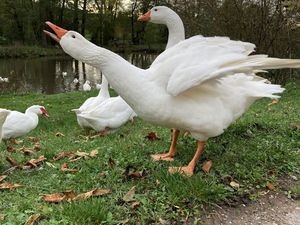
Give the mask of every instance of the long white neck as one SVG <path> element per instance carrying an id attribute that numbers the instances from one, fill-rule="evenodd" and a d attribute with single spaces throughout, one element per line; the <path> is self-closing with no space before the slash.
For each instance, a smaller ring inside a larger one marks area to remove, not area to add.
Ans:
<path id="1" fill-rule="evenodd" d="M 110 96 L 108 86 L 108 82 L 105 76 L 103 75 L 102 74 L 102 79 L 101 88 L 99 92 L 98 97 L 105 98 L 109 98 Z"/>
<path id="2" fill-rule="evenodd" d="M 143 94 L 145 87 L 147 91 L 147 88 L 144 84 L 145 76 L 144 78 L 143 71 L 145 71 L 134 66 L 118 55 L 108 50 L 101 47 L 97 46 L 90 42 L 85 44 L 84 49 L 81 49 L 80 54 L 75 53 L 71 50 L 65 49 L 63 50 L 78 60 L 100 69 L 106 76 L 106 78 L 111 85 L 113 86 L 117 93 L 122 94 L 122 96 L 128 104 L 133 105 L 137 102 L 141 101 L 139 97 L 142 92 Z"/>
<path id="3" fill-rule="evenodd" d="M 185 40 L 185 32 L 183 23 L 180 17 L 174 12 L 167 16 L 165 25 L 167 26 L 169 34 L 168 35 L 168 42 L 166 48 L 167 49 L 175 45 L 180 42 L 180 41 Z"/>

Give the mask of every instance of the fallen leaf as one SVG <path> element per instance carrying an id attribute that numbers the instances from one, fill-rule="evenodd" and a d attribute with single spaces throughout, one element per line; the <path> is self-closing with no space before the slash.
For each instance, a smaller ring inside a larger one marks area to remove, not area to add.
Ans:
<path id="1" fill-rule="evenodd" d="M 10 138 L 10 143 L 18 145 L 23 143 L 23 140 L 11 139 Z"/>
<path id="2" fill-rule="evenodd" d="M 7 176 L 8 175 L 2 175 L 4 176 L 0 176 L 0 182 L 4 180 Z"/>
<path id="3" fill-rule="evenodd" d="M 54 135 L 57 137 L 64 137 L 66 135 L 62 134 L 64 133 L 58 132 Z"/>
<path id="4" fill-rule="evenodd" d="M 116 162 L 111 158 L 109 158 L 108 163 L 109 167 L 112 168 L 116 165 Z"/>
<path id="5" fill-rule="evenodd" d="M 236 189 L 239 189 L 240 185 L 240 184 L 234 181 L 231 181 L 230 184 L 230 186 Z"/>
<path id="6" fill-rule="evenodd" d="M 13 153 L 15 153 L 17 151 L 16 148 L 15 148 L 11 146 L 7 146 L 7 151 Z"/>
<path id="7" fill-rule="evenodd" d="M 137 171 L 135 167 L 134 169 L 134 167 L 129 165 L 130 166 L 127 166 L 123 174 L 127 179 L 139 179 L 144 177 L 145 176 L 145 172 L 144 170 L 140 171 Z"/>
<path id="8" fill-rule="evenodd" d="M 53 159 L 55 161 L 59 160 L 63 158 L 72 156 L 76 153 L 74 152 L 61 152 L 57 154 Z"/>
<path id="9" fill-rule="evenodd" d="M 136 187 L 134 185 L 124 196 L 122 199 L 124 200 L 122 201 L 129 202 L 130 202 L 134 200 L 135 191 Z"/>
<path id="10" fill-rule="evenodd" d="M 98 150 L 92 150 L 89 155 L 91 157 L 96 157 L 98 154 Z"/>
<path id="11" fill-rule="evenodd" d="M 46 160 L 47 159 L 43 156 L 45 155 L 41 155 L 38 159 L 31 159 L 27 162 L 26 162 L 22 168 L 23 169 L 29 169 L 37 167 L 40 165 L 42 165 L 40 164 Z"/>
<path id="12" fill-rule="evenodd" d="M 29 139 L 28 140 L 32 142 L 38 142 L 40 140 L 36 137 L 31 136 L 27 138 Z"/>
<path id="13" fill-rule="evenodd" d="M 155 134 L 157 133 L 154 132 L 150 132 L 150 134 L 149 132 L 147 136 L 145 136 L 145 139 L 152 141 L 159 140 L 161 139 Z"/>
<path id="14" fill-rule="evenodd" d="M 76 197 L 76 193 L 74 191 L 70 190 L 68 191 L 63 192 L 63 193 L 65 196 L 67 201 L 71 201 Z"/>
<path id="15" fill-rule="evenodd" d="M 0 186 L 0 190 L 8 190 L 6 189 L 11 190 L 13 189 L 16 188 L 23 186 L 19 184 L 5 183 L 1 183 Z"/>
<path id="16" fill-rule="evenodd" d="M 22 147 L 24 148 L 22 148 L 18 150 L 22 152 L 26 155 L 30 155 L 35 153 L 34 152 L 32 148 L 28 148 Z"/>
<path id="17" fill-rule="evenodd" d="M 270 106 L 278 103 L 280 101 L 277 99 L 273 99 L 271 103 L 268 104 L 268 106 Z"/>
<path id="18" fill-rule="evenodd" d="M 41 150 L 41 146 L 40 143 L 35 143 L 34 147 L 33 147 L 35 151 L 37 151 Z"/>
<path id="19" fill-rule="evenodd" d="M 132 209 L 136 209 L 140 206 L 140 202 L 134 201 L 136 202 L 132 202 L 130 206 Z"/>
<path id="20" fill-rule="evenodd" d="M 65 194 L 61 193 L 54 193 L 52 194 L 44 194 L 42 197 L 43 200 L 50 203 L 58 203 L 62 202 L 65 198 L 66 197 Z"/>
<path id="21" fill-rule="evenodd" d="M 6 160 L 13 166 L 18 166 L 18 164 L 15 160 L 10 157 L 6 157 Z"/>
<path id="22" fill-rule="evenodd" d="M 26 225 L 36 225 L 42 218 L 41 214 L 33 214 L 35 215 L 31 215 L 25 224 Z"/>
<path id="23" fill-rule="evenodd" d="M 0 214 L 0 221 L 3 221 L 4 220 L 6 215 L 4 214 Z"/>
<path id="24" fill-rule="evenodd" d="M 269 181 L 266 183 L 266 187 L 268 190 L 272 190 L 271 191 L 275 189 L 274 185 L 270 182 Z"/>
<path id="25" fill-rule="evenodd" d="M 69 168 L 68 164 L 67 163 L 63 163 L 65 164 L 62 164 L 61 169 L 61 171 L 66 172 L 77 172 L 78 170 L 77 169 L 73 169 Z"/>
<path id="26" fill-rule="evenodd" d="M 55 168 L 56 170 L 57 167 L 51 163 L 49 162 L 45 162 L 47 166 L 52 167 L 50 168 Z"/>
<path id="27" fill-rule="evenodd" d="M 202 169 L 205 173 L 209 173 L 210 170 L 212 166 L 212 160 L 207 160 L 209 161 L 204 162 L 202 168 Z"/>
<path id="28" fill-rule="evenodd" d="M 92 197 L 102 196 L 108 194 L 112 192 L 111 189 L 103 189 L 97 188 L 93 190 L 91 190 L 91 191 L 79 194 L 75 197 L 74 196 L 73 200 L 79 200 L 86 199 Z"/>
<path id="29" fill-rule="evenodd" d="M 300 128 L 300 124 L 295 123 L 291 123 L 291 126 L 297 129 L 298 131 Z"/>

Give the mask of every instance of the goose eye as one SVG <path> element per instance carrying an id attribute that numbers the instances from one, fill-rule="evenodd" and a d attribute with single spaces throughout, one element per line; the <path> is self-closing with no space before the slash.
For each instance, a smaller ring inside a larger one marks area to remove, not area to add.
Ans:
<path id="1" fill-rule="evenodd" d="M 158 9 L 154 9 L 154 11 L 158 11 Z"/>
<path id="2" fill-rule="evenodd" d="M 72 38 L 75 38 L 75 35 L 73 33 Z"/>

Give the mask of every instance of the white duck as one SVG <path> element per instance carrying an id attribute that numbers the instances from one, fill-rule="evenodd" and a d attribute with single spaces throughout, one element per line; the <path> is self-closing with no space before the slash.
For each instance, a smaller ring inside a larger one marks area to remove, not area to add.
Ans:
<path id="1" fill-rule="evenodd" d="M 95 108 L 100 105 L 103 101 L 109 99 L 110 97 L 109 91 L 108 88 L 108 82 L 104 75 L 103 77 L 102 75 L 102 87 L 99 92 L 98 96 L 89 98 L 81 105 L 79 109 L 71 109 L 76 113 L 77 119 L 77 121 L 81 128 L 89 128 L 90 126 L 82 116 L 79 117 L 78 115 L 82 113 L 87 112 Z"/>
<path id="2" fill-rule="evenodd" d="M 38 115 L 42 115 L 46 117 L 48 117 L 48 113 L 45 108 L 45 107 L 37 105 L 34 105 L 26 109 L 25 113 L 23 113 L 16 111 L 10 111 L 10 112 L 5 121 L 2 128 L 2 138 L 5 139 L 14 138 L 19 137 L 25 135 L 34 129 L 38 124 Z"/>
<path id="3" fill-rule="evenodd" d="M 134 66 L 118 55 L 104 48 L 94 45 L 77 32 L 65 30 L 51 23 L 47 22 L 57 35 L 44 31 L 59 42 L 65 52 L 80 61 L 101 69 L 115 89 L 141 118 L 154 124 L 185 131 L 189 131 L 198 142 L 196 153 L 190 163 L 184 167 L 173 167 L 168 170 L 172 172 L 181 172 L 191 176 L 207 139 L 222 134 L 227 127 L 246 111 L 249 106 L 257 99 L 264 97 L 279 98 L 273 93 L 281 93 L 284 89 L 277 85 L 254 81 L 253 72 L 258 69 L 300 68 L 300 60 L 269 58 L 264 55 L 255 55 L 249 56 L 244 54 L 245 49 L 240 46 L 233 46 L 223 43 L 217 45 L 203 44 L 210 42 L 201 36 L 197 36 L 187 39 L 168 49 L 158 56 L 150 69 L 144 70 Z M 225 82 L 222 77 L 231 76 L 232 82 Z M 233 85 L 234 81 L 237 85 Z"/>
<path id="4" fill-rule="evenodd" d="M 79 83 L 79 80 L 76 78 L 74 78 L 74 81 L 73 79 L 72 83 L 77 84 Z"/>
<path id="5" fill-rule="evenodd" d="M 7 117 L 10 113 L 10 111 L 2 108 L 0 108 L 0 143 L 2 140 L 2 128 L 5 121 Z"/>
<path id="6" fill-rule="evenodd" d="M 83 85 L 83 91 L 91 91 L 90 81 L 88 80 L 87 79 Z"/>

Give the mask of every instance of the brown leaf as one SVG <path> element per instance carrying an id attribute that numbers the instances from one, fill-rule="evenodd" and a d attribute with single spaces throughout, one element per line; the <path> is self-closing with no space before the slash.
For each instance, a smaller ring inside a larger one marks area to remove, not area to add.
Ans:
<path id="1" fill-rule="evenodd" d="M 136 189 L 134 185 L 124 196 L 122 199 L 124 200 L 122 201 L 129 202 L 130 202 L 134 200 L 135 190 Z"/>
<path id="2" fill-rule="evenodd" d="M 204 162 L 202 168 L 202 169 L 205 173 L 209 173 L 210 170 L 212 166 L 212 160 L 207 160 L 209 161 Z"/>
<path id="3" fill-rule="evenodd" d="M 74 191 L 70 190 L 68 191 L 63 192 L 63 193 L 65 196 L 67 201 L 71 201 L 76 197 L 76 193 Z"/>
<path id="4" fill-rule="evenodd" d="M 66 135 L 62 134 L 64 133 L 58 132 L 54 135 L 57 137 L 64 137 Z"/>
<path id="5" fill-rule="evenodd" d="M 270 182 L 269 181 L 266 183 L 266 187 L 268 190 L 272 190 L 271 191 L 275 189 L 274 185 Z"/>
<path id="6" fill-rule="evenodd" d="M 61 169 L 61 171 L 66 172 L 77 172 L 78 170 L 77 169 L 73 169 L 69 168 L 68 164 L 67 163 L 63 163 L 65 164 L 62 164 Z"/>
<path id="7" fill-rule="evenodd" d="M 26 155 L 30 155 L 35 153 L 34 152 L 32 148 L 27 148 L 23 147 L 18 150 L 22 152 Z"/>
<path id="8" fill-rule="evenodd" d="M 7 151 L 13 153 L 14 153 L 18 150 L 17 149 L 11 146 L 7 146 Z"/>
<path id="9" fill-rule="evenodd" d="M 58 203 L 62 202 L 65 198 L 66 197 L 65 194 L 61 193 L 54 193 L 52 194 L 44 194 L 42 197 L 43 200 L 50 203 Z"/>
<path id="10" fill-rule="evenodd" d="M 14 144 L 18 145 L 23 143 L 23 140 L 11 139 L 10 138 L 10 142 L 13 144 Z"/>
<path id="11" fill-rule="evenodd" d="M 128 179 L 140 179 L 144 177 L 145 175 L 145 171 L 143 170 L 141 171 L 137 171 L 136 168 L 132 167 L 134 166 L 128 165 L 130 166 L 127 166 L 123 174 L 124 174 L 124 176 Z"/>
<path id="12" fill-rule="evenodd" d="M 300 128 L 300 124 L 295 123 L 291 123 L 291 126 L 297 129 L 298 131 Z"/>
<path id="13" fill-rule="evenodd" d="M 76 200 L 88 199 L 87 198 L 100 196 L 105 195 L 111 193 L 111 189 L 102 189 L 96 188 L 96 189 L 83 193 L 79 194 L 75 197 L 73 198 L 74 202 Z"/>
<path id="14" fill-rule="evenodd" d="M 155 132 L 150 132 L 150 134 L 149 132 L 147 136 L 145 136 L 145 139 L 152 141 L 160 140 L 160 139 L 156 134 Z"/>
<path id="15" fill-rule="evenodd" d="M 134 201 L 136 202 L 132 202 L 130 206 L 132 209 L 138 209 L 136 208 L 140 207 L 140 202 Z"/>
<path id="16" fill-rule="evenodd" d="M 36 151 L 37 151 L 41 150 L 41 146 L 40 143 L 35 143 L 34 147 L 32 148 Z"/>
<path id="17" fill-rule="evenodd" d="M 18 164 L 15 160 L 10 157 L 6 157 L 6 160 L 13 166 L 18 166 Z"/>
<path id="18" fill-rule="evenodd" d="M 66 157 L 74 156 L 75 152 L 61 152 L 57 154 L 53 159 L 55 161 L 59 160 Z"/>
<path id="19" fill-rule="evenodd" d="M 41 214 L 33 214 L 35 215 L 31 215 L 25 224 L 26 225 L 36 225 L 42 218 Z"/>
<path id="20" fill-rule="evenodd" d="M 19 184 L 5 183 L 1 183 L 0 186 L 0 190 L 11 190 L 15 188 L 17 188 L 23 186 Z"/>
<path id="21" fill-rule="evenodd" d="M 39 141 L 40 140 L 36 137 L 30 136 L 26 138 L 28 139 L 28 140 L 35 143 Z"/>
<path id="22" fill-rule="evenodd" d="M 116 162 L 111 158 L 109 158 L 108 162 L 108 166 L 111 168 L 113 168 L 116 164 Z"/>
<path id="23" fill-rule="evenodd" d="M 42 155 L 37 159 L 31 159 L 27 162 L 26 162 L 22 168 L 25 169 L 30 169 L 36 167 L 37 167 L 43 163 L 41 162 L 43 162 L 47 159 Z"/>
<path id="24" fill-rule="evenodd" d="M 5 175 L 1 176 L 0 177 L 0 182 L 4 180 L 7 176 Z"/>
<path id="25" fill-rule="evenodd" d="M 277 99 L 273 99 L 271 103 L 268 104 L 268 106 L 270 106 L 278 103 L 280 101 Z"/>

